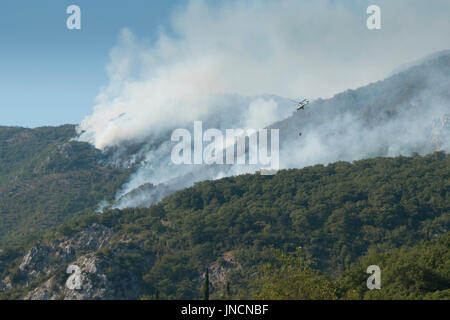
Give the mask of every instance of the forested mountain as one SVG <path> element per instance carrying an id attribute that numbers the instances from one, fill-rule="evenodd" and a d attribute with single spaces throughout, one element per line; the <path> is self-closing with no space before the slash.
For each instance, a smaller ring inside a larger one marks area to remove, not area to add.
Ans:
<path id="1" fill-rule="evenodd" d="M 237 298 L 272 297 L 265 288 L 258 287 L 258 279 L 264 276 L 263 264 L 276 262 L 275 248 L 292 255 L 299 247 L 315 263 L 309 265 L 313 279 L 327 279 L 333 289 L 327 298 L 448 298 L 449 279 L 448 252 L 448 233 L 450 221 L 450 156 L 440 152 L 425 156 L 368 159 L 351 163 L 339 162 L 326 166 L 318 165 L 301 169 L 282 170 L 273 176 L 245 175 L 202 182 L 180 191 L 151 207 L 109 211 L 82 217 L 49 232 L 35 244 L 4 248 L 0 256 L 2 298 L 53 299 L 94 299 L 107 298 L 122 299 L 153 298 L 156 290 L 163 299 L 200 298 L 205 268 L 209 269 L 212 298 L 230 297 Z M 375 293 L 364 291 L 366 263 L 379 265 L 386 273 L 386 287 Z M 81 270 L 83 285 L 81 290 L 65 289 L 66 269 L 69 264 L 77 265 Z"/>
<path id="2" fill-rule="evenodd" d="M 382 253 L 371 250 L 348 268 L 339 278 L 335 279 L 326 274 L 314 269 L 314 260 L 306 255 L 300 249 L 290 254 L 274 251 L 275 262 L 261 267 L 250 289 L 251 296 L 260 299 L 282 299 L 286 300 L 299 299 L 429 299 L 437 300 L 450 299 L 450 232 L 434 240 L 427 240 L 411 248 L 390 249 Z M 367 283 L 367 266 L 378 266 L 380 271 L 380 289 L 368 290 Z"/>
<path id="3" fill-rule="evenodd" d="M 150 299 L 158 296 L 164 299 L 201 298 L 205 270 L 209 270 L 211 298 L 365 299 L 398 298 L 404 299 L 449 298 L 449 284 L 450 164 L 449 147 L 450 55 L 446 52 L 408 68 L 382 81 L 338 94 L 328 100 L 317 99 L 304 109 L 288 117 L 290 105 L 287 99 L 273 96 L 259 97 L 282 107 L 279 111 L 287 118 L 269 126 L 280 130 L 280 159 L 282 168 L 302 168 L 281 170 L 274 176 L 244 173 L 238 165 L 218 165 L 178 166 L 171 162 L 170 130 L 133 144 L 97 150 L 91 144 L 77 141 L 75 125 L 31 129 L 0 126 L 0 299 Z M 252 103 L 253 97 L 233 97 L 225 100 L 221 113 L 212 113 L 207 124 L 223 129 L 247 122 L 235 110 Z M 365 286 L 367 264 L 378 264 L 384 273 L 382 290 L 369 291 Z M 80 267 L 83 286 L 80 290 L 69 290 L 65 285 L 69 264 Z"/>
<path id="4" fill-rule="evenodd" d="M 410 156 L 415 153 L 423 155 L 438 151 L 450 152 L 450 53 L 446 51 L 438 55 L 433 55 L 410 67 L 389 77 L 362 87 L 346 90 L 329 98 L 312 100 L 303 110 L 295 111 L 295 104 L 287 99 L 273 96 L 251 97 L 235 97 L 226 100 L 203 121 L 204 131 L 208 128 L 216 128 L 223 131 L 228 128 L 243 128 L 247 114 L 242 112 L 254 101 L 259 100 L 274 103 L 280 111 L 279 117 L 273 117 L 269 129 L 279 129 L 279 156 L 281 168 L 301 168 L 317 164 L 325 164 L 340 161 L 350 161 L 378 157 Z M 115 161 L 140 158 L 148 159 L 132 177 L 127 194 L 123 194 L 115 205 L 122 208 L 140 206 L 148 206 L 160 200 L 162 196 L 171 194 L 176 190 L 192 186 L 194 182 L 257 171 L 261 166 L 219 165 L 174 165 L 171 160 L 170 131 L 158 133 L 156 140 L 153 136 L 142 139 L 146 142 L 135 145 L 130 141 L 115 153 Z M 139 187 L 146 183 L 158 185 L 150 187 Z M 188 123 L 185 127 L 191 130 L 192 123 Z M 254 114 L 264 115 L 263 109 Z M 290 115 L 285 111 L 290 109 Z"/>
<path id="5" fill-rule="evenodd" d="M 101 201 L 113 199 L 117 190 L 128 178 L 130 170 L 117 168 L 98 164 L 102 156 L 100 151 L 85 143 L 70 141 L 76 135 L 75 126 L 71 125 L 58 127 L 47 127 L 32 129 L 13 127 L 0 127 L 0 246 L 21 242 L 30 237 L 42 235 L 48 229 L 82 214 L 94 212 Z"/>

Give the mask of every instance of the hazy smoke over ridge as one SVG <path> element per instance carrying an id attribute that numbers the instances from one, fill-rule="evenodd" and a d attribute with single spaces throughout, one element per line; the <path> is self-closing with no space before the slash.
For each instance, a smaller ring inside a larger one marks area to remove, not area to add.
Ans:
<path id="1" fill-rule="evenodd" d="M 190 167 L 175 167 L 170 161 L 170 132 L 177 127 L 191 128 L 193 120 L 203 120 L 211 127 L 222 129 L 238 127 L 263 127 L 289 116 L 294 106 L 286 101 L 272 96 L 259 96 L 267 93 L 290 97 L 306 96 L 310 98 L 325 97 L 378 80 L 403 63 L 449 47 L 450 22 L 447 15 L 450 5 L 449 1 L 434 1 L 432 7 L 424 1 L 376 1 L 382 10 L 382 30 L 370 31 L 366 28 L 366 7 L 371 3 L 363 1 L 228 1 L 217 4 L 201 1 L 192 1 L 175 13 L 171 21 L 173 36 L 162 32 L 157 42 L 147 47 L 127 29 L 122 30 L 117 46 L 111 51 L 111 61 L 108 68 L 111 83 L 99 94 L 93 114 L 85 118 L 79 127 L 80 140 L 89 142 L 101 149 L 117 147 L 116 157 L 132 159 L 139 157 L 145 163 L 121 192 L 120 196 L 145 183 L 165 183 L 182 176 L 187 176 L 183 183 L 177 182 L 179 188 L 202 179 L 217 177 L 217 172 L 199 174 Z M 297 122 L 291 130 L 309 130 L 309 134 L 300 144 L 290 132 L 285 140 L 302 149 L 282 147 L 291 151 L 280 158 L 285 167 L 296 167 L 339 160 L 358 159 L 385 147 L 394 137 L 396 142 L 390 145 L 390 150 L 380 153 L 388 155 L 404 154 L 411 151 L 409 128 L 424 129 L 424 123 L 416 116 L 405 122 L 389 122 L 385 124 L 386 137 L 374 132 L 349 111 L 336 117 L 332 113 L 316 118 L 310 112 L 331 112 L 330 108 L 305 111 L 305 117 L 312 117 L 315 127 Z M 439 102 L 428 109 L 423 119 L 432 119 L 441 114 L 446 105 Z M 121 202 L 120 206 L 132 206 L 148 202 L 148 196 L 137 197 Z M 355 137 L 370 138 L 371 148 L 364 148 L 354 141 Z M 123 149 L 130 144 L 141 144 L 133 153 Z M 241 173 L 243 168 L 227 168 L 226 174 Z M 398 133 L 403 125 L 406 129 L 402 131 L 409 138 L 403 141 Z"/>

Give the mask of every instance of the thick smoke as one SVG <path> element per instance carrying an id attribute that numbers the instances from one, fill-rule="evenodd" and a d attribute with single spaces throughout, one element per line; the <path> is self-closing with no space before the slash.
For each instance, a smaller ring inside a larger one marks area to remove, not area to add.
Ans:
<path id="1" fill-rule="evenodd" d="M 118 207 L 148 205 L 174 190 L 190 185 L 196 181 L 257 170 L 249 167 L 229 166 L 216 167 L 176 166 L 170 160 L 170 134 L 176 128 L 192 129 L 193 120 L 203 120 L 207 128 L 262 128 L 290 116 L 295 105 L 279 96 L 292 97 L 326 98 L 349 88 L 355 88 L 383 78 L 401 64 L 449 47 L 450 22 L 447 15 L 450 5 L 448 1 L 434 1 L 431 7 L 424 1 L 377 1 L 382 10 L 382 30 L 370 31 L 366 28 L 366 7 L 371 3 L 363 1 L 221 1 L 219 2 L 189 1 L 187 5 L 178 9 L 171 19 L 170 32 L 161 32 L 157 42 L 147 45 L 126 28 L 121 31 L 117 46 L 111 50 L 111 61 L 108 68 L 111 83 L 99 93 L 93 114 L 85 118 L 78 128 L 81 141 L 87 141 L 110 154 L 110 160 L 121 165 L 139 163 L 137 172 L 118 194 Z M 367 121 L 370 115 L 364 115 L 365 105 L 378 105 L 372 101 L 353 101 L 349 93 L 329 100 L 317 100 L 312 106 L 281 124 L 281 159 L 283 167 L 298 167 L 341 160 L 354 160 L 369 156 L 409 154 L 413 151 L 426 150 L 428 125 L 448 109 L 447 101 L 435 97 L 435 92 L 419 90 L 403 101 L 396 101 L 398 109 L 388 119 L 375 115 L 379 122 L 375 124 Z M 367 94 L 367 99 L 383 99 L 383 91 Z M 433 85 L 431 75 L 426 81 L 426 86 Z M 297 131 L 304 132 L 300 140 Z M 332 99 L 334 106 L 328 105 Z"/>

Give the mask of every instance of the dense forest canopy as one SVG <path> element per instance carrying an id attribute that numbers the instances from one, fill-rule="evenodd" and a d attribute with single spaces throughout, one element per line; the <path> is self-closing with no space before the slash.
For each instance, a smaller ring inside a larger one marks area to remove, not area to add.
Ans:
<path id="1" fill-rule="evenodd" d="M 134 283 L 133 298 L 152 297 L 158 289 L 160 297 L 172 299 L 201 298 L 202 279 L 206 267 L 210 269 L 211 298 L 223 297 L 226 286 L 233 297 L 256 297 L 259 293 L 251 289 L 264 264 L 276 261 L 273 250 L 278 249 L 287 254 L 293 253 L 300 247 L 314 262 L 311 273 L 320 279 L 324 276 L 333 288 L 331 297 L 394 298 L 412 298 L 441 297 L 448 286 L 448 238 L 442 237 L 449 231 L 450 217 L 450 156 L 441 152 L 425 156 L 368 159 L 351 163 L 343 162 L 281 171 L 273 176 L 251 174 L 198 183 L 192 187 L 182 190 L 150 207 L 110 211 L 86 216 L 59 227 L 41 239 L 41 246 L 50 246 L 60 239 L 69 239 L 96 225 L 104 226 L 114 234 L 100 250 L 78 252 L 77 256 L 92 253 L 100 260 L 99 265 L 116 290 L 114 298 L 130 298 L 121 294 Z M 431 277 L 430 282 L 407 295 L 406 290 L 420 278 L 408 278 L 397 286 L 394 274 L 406 271 L 397 266 L 385 276 L 393 282 L 378 295 L 362 292 L 360 280 L 368 278 L 366 273 L 358 273 L 365 264 L 357 265 L 358 261 L 379 260 L 378 264 L 387 265 L 400 261 L 395 254 L 406 260 L 405 269 L 412 262 L 416 263 L 418 272 Z M 22 296 L 33 288 L 25 275 L 17 275 L 17 267 L 28 247 L 8 250 L 10 258 L 5 258 L 3 276 L 15 273 L 17 281 L 16 291 L 4 291 L 11 297 L 15 295 Z M 35 280 L 34 286 L 53 276 L 65 277 L 64 271 L 54 262 L 55 268 L 41 279 Z M 434 246 L 441 237 L 433 262 L 436 268 L 430 269 L 427 246 Z M 396 249 L 418 245 L 415 249 Z M 424 255 L 423 259 L 415 258 L 416 253 Z M 345 279 L 336 284 L 336 279 Z"/>
<path id="2" fill-rule="evenodd" d="M 41 235 L 47 230 L 75 217 L 94 212 L 101 201 L 113 199 L 117 190 L 129 178 L 130 170 L 110 167 L 98 164 L 102 156 L 100 151 L 85 143 L 75 142 L 70 139 L 75 136 L 75 126 L 71 125 L 57 127 L 46 127 L 31 129 L 12 127 L 0 127 L 0 245 L 19 243 L 27 238 Z"/>

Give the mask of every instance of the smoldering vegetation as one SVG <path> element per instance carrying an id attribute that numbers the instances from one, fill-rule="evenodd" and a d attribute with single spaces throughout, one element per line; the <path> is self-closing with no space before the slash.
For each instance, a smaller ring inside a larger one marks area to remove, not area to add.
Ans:
<path id="1" fill-rule="evenodd" d="M 204 129 L 213 128 L 221 130 L 237 128 L 280 128 L 280 168 L 296 168 L 339 161 L 350 161 L 369 157 L 420 154 L 449 149 L 447 125 L 442 121 L 449 112 L 449 52 L 431 53 L 450 47 L 448 32 L 450 25 L 447 15 L 449 2 L 437 0 L 433 7 L 403 0 L 379 2 L 383 9 L 383 28 L 377 33 L 368 33 L 364 19 L 365 5 L 359 1 L 333 2 L 326 1 L 304 2 L 289 0 L 283 2 L 265 1 L 226 2 L 215 5 L 199 0 L 191 0 L 171 16 L 170 32 L 162 29 L 156 42 L 148 45 L 126 28 L 121 31 L 117 45 L 112 49 L 108 71 L 110 83 L 100 91 L 93 113 L 85 118 L 78 128 L 79 140 L 88 142 L 104 152 L 108 163 L 118 166 L 133 167 L 136 174 L 118 191 L 114 207 L 148 206 L 165 196 L 198 181 L 257 171 L 259 166 L 225 165 L 175 165 L 171 160 L 171 133 L 178 128 L 192 129 L 194 120 L 202 120 Z M 295 103 L 284 97 L 299 98 L 303 96 L 314 101 L 303 110 L 295 113 Z M 420 57 L 425 58 L 412 64 L 401 65 Z"/>
<path id="2" fill-rule="evenodd" d="M 204 121 L 205 127 L 221 129 L 244 127 L 248 119 L 238 110 L 248 110 L 252 100 L 276 102 L 278 117 L 289 116 L 266 127 L 280 130 L 280 158 L 281 168 L 298 168 L 318 164 L 326 164 L 338 161 L 349 161 L 382 156 L 392 157 L 400 155 L 410 156 L 416 154 L 424 155 L 438 150 L 448 152 L 450 148 L 449 139 L 450 123 L 443 120 L 450 111 L 450 54 L 443 54 L 411 67 L 386 79 L 355 90 L 348 90 L 329 99 L 318 99 L 314 101 L 303 110 L 297 112 L 291 111 L 296 107 L 287 99 L 275 96 L 249 97 L 236 96 L 223 98 L 223 105 L 209 118 Z M 120 147 L 105 149 L 109 161 L 119 165 L 135 164 L 138 170 L 118 194 L 116 203 L 110 205 L 121 208 L 126 207 L 147 206 L 180 189 L 190 186 L 199 181 L 246 173 L 253 173 L 259 170 L 259 166 L 243 165 L 174 165 L 170 157 L 172 145 L 169 130 L 164 138 L 153 140 L 149 136 L 149 142 L 137 144 L 127 143 Z M 439 130 L 433 127 L 436 123 L 440 124 Z M 186 128 L 192 132 L 192 124 Z M 437 142 L 435 138 L 436 134 L 440 135 Z"/>
<path id="3" fill-rule="evenodd" d="M 280 128 L 282 152 L 280 156 L 283 167 L 302 167 L 319 163 L 324 164 L 337 161 L 349 161 L 372 157 L 383 156 L 391 157 L 400 155 L 425 154 L 435 151 L 449 151 L 448 129 L 449 125 L 443 123 L 437 133 L 441 136 L 437 145 L 433 138 L 436 133 L 434 123 L 450 113 L 450 52 L 429 59 L 402 72 L 395 74 L 389 78 L 355 90 L 348 90 L 326 100 L 319 99 L 302 113 L 297 113 L 288 119 L 272 125 Z M 299 138 L 296 133 L 303 132 Z"/>

